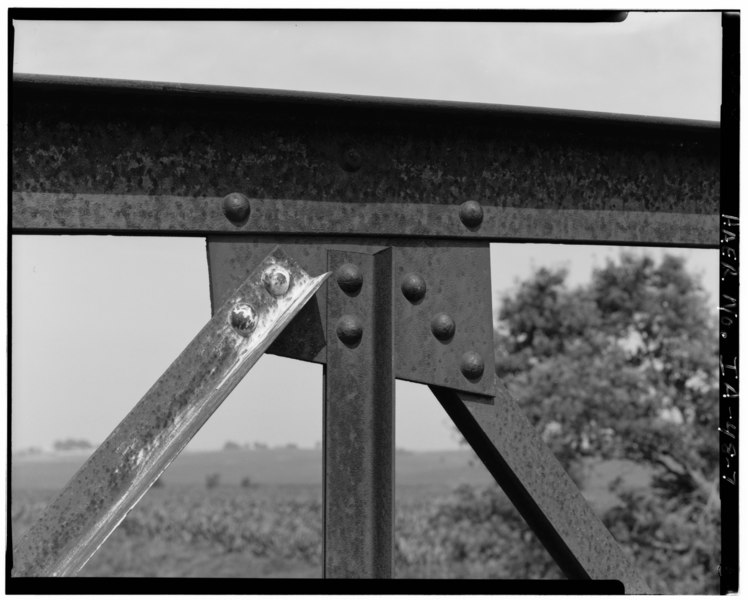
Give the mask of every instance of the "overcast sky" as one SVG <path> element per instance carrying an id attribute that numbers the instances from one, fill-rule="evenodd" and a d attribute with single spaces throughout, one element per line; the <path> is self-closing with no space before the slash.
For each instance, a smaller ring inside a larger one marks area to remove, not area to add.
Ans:
<path id="1" fill-rule="evenodd" d="M 719 14 L 633 13 L 621 24 L 276 23 L 16 22 L 14 70 L 20 72 L 231 85 L 516 104 L 712 120 L 719 119 L 721 30 Z M 210 317 L 204 240 L 155 238 L 16 236 L 13 241 L 13 447 L 50 446 L 54 439 L 72 437 L 101 442 Z M 309 447 L 321 439 L 322 367 L 265 355 L 190 444 L 191 449 L 220 447 L 228 438 L 239 442 L 296 443 Z M 587 281 L 592 268 L 619 254 L 617 247 L 492 245 L 492 284 L 495 296 L 508 290 L 534 266 L 568 266 L 572 284 Z M 417 449 L 455 448 L 457 439 L 444 413 L 424 386 L 397 382 L 397 445 Z M 717 303 L 717 251 L 669 250 L 687 256 L 689 268 L 698 275 Z M 277 370 L 284 370 L 283 389 L 270 383 Z M 631 249 L 660 257 L 662 250 Z"/>

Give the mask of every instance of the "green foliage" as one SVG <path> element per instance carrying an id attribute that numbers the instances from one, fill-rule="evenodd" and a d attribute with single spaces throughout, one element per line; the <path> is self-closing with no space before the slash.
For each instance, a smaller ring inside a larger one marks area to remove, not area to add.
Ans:
<path id="1" fill-rule="evenodd" d="M 566 271 L 540 269 L 513 294 L 503 299 L 495 348 L 497 371 L 564 466 L 573 474 L 581 457 L 626 458 L 653 468 L 653 489 L 641 494 L 621 494 L 622 506 L 605 516 L 619 540 L 630 549 L 643 569 L 653 573 L 649 582 L 660 591 L 714 592 L 719 551 L 718 451 L 716 435 L 718 412 L 718 367 L 716 311 L 710 313 L 701 284 L 686 271 L 683 259 L 667 255 L 658 265 L 650 258 L 623 254 L 619 263 L 611 262 L 594 273 L 590 284 L 573 290 L 566 287 Z M 699 543 L 688 547 L 685 535 L 698 536 Z M 704 516 L 694 520 L 694 511 Z M 683 536 L 674 534 L 680 526 Z"/>
<path id="2" fill-rule="evenodd" d="M 211 490 L 196 486 L 170 486 L 150 491 L 129 514 L 80 574 L 86 576 L 196 576 L 195 564 L 210 558 L 213 571 L 205 567 L 205 576 L 213 576 L 220 571 L 224 577 L 268 576 L 259 566 L 271 565 L 283 576 L 320 576 L 322 549 L 322 491 L 320 486 L 264 486 L 252 488 L 251 492 L 236 486 L 226 486 Z M 488 488 L 463 485 L 452 491 L 399 489 L 396 507 L 395 547 L 395 575 L 402 578 L 560 578 L 560 572 L 542 547 L 522 524 L 519 515 L 495 485 Z M 16 492 L 13 496 L 11 519 L 14 538 L 20 537 L 41 514 L 53 494 L 39 491 Z"/>
<path id="3" fill-rule="evenodd" d="M 523 522 L 521 517 L 497 486 L 485 487 L 462 485 L 448 494 L 410 505 L 397 513 L 395 556 L 396 571 L 399 577 L 459 578 L 550 579 L 563 578 L 563 575 L 543 547 Z"/>
<path id="4" fill-rule="evenodd" d="M 202 554 L 226 558 L 238 553 L 245 556 L 245 566 L 253 560 L 312 565 L 320 565 L 322 532 L 321 527 L 321 488 L 299 489 L 294 487 L 275 489 L 253 489 L 251 493 L 236 486 L 226 486 L 208 490 L 197 486 L 185 487 L 170 486 L 149 491 L 124 520 L 102 549 L 108 551 L 109 558 L 122 565 L 135 559 L 122 556 L 133 546 L 144 546 L 139 541 L 146 541 L 156 548 L 189 546 L 195 549 L 187 564 Z M 13 536 L 20 536 L 38 518 L 52 495 L 38 492 L 14 495 L 12 512 Z M 92 560 L 91 568 L 86 567 L 83 575 L 99 575 L 105 564 Z M 153 576 L 164 576 L 163 571 L 155 570 Z M 125 573 L 112 573 L 120 577 Z M 247 576 L 240 573 L 232 576 Z"/>
<path id="5" fill-rule="evenodd" d="M 604 522 L 616 539 L 629 551 L 637 566 L 655 593 L 670 594 L 713 594 L 719 591 L 718 562 L 716 556 L 720 543 L 720 520 L 718 511 L 697 503 L 685 504 L 677 497 L 664 498 L 660 495 L 654 495 L 645 490 L 624 492 L 621 496 L 622 505 L 612 509 L 604 515 Z"/>
<path id="6" fill-rule="evenodd" d="M 212 473 L 206 476 L 206 489 L 212 489 L 216 488 L 220 486 L 220 473 Z"/>
<path id="7" fill-rule="evenodd" d="M 149 491 L 80 573 L 84 576 L 220 577 L 319 577 L 321 573 L 322 539 L 322 495 L 320 486 L 261 486 L 248 491 L 234 485 L 208 490 L 199 486 L 173 486 Z M 435 491 L 428 487 L 417 493 L 409 488 L 398 488 L 395 535 L 395 576 L 401 578 L 561 578 L 560 571 L 497 486 L 461 486 L 450 492 Z M 636 536 L 650 540 L 646 554 L 641 549 L 634 553 L 641 571 L 655 591 L 691 592 L 702 587 L 710 572 L 708 561 L 717 531 L 715 524 L 700 530 L 698 509 L 691 508 L 685 525 L 676 517 L 663 524 L 657 520 L 661 511 L 650 496 L 643 499 L 648 510 L 632 510 L 626 506 L 607 512 L 606 525 L 627 546 L 637 545 Z M 14 491 L 11 516 L 14 539 L 19 539 L 42 512 L 54 495 L 41 491 Z M 667 507 L 676 514 L 683 509 L 674 504 Z M 692 552 L 696 552 L 701 562 L 691 560 Z M 687 560 L 691 570 L 684 571 L 683 561 Z M 630 501 L 638 504 L 641 499 L 631 496 Z"/>
<path id="8" fill-rule="evenodd" d="M 580 454 L 634 458 L 662 466 L 661 456 L 666 454 L 695 480 L 694 469 L 707 480 L 717 472 L 717 450 L 713 434 L 717 425 L 717 346 L 716 319 L 708 311 L 703 290 L 685 270 L 682 259 L 667 257 L 657 267 L 649 257 L 637 258 L 624 254 L 620 264 L 611 263 L 595 272 L 591 285 L 569 291 L 565 285 L 566 272 L 541 269 L 520 287 L 516 295 L 505 298 L 499 316 L 502 325 L 496 335 L 496 369 L 560 456 L 568 463 Z"/>

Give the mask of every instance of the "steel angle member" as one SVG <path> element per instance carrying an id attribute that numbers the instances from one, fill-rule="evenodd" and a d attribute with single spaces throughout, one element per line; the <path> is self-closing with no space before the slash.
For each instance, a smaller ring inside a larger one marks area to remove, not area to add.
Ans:
<path id="1" fill-rule="evenodd" d="M 13 550 L 13 577 L 74 575 L 84 565 L 261 356 L 272 342 L 319 288 L 329 274 L 312 277 L 280 249 L 276 248 L 257 261 L 257 267 L 229 292 L 210 320 L 138 403 L 85 463 Z"/>
<path id="2" fill-rule="evenodd" d="M 620 580 L 627 594 L 652 593 L 613 537 L 587 503 L 579 490 L 529 421 L 520 407 L 499 379 L 495 378 L 495 395 L 491 403 L 481 397 L 432 386 L 432 392 L 476 453 L 565 574 L 572 579 Z"/>
<path id="3" fill-rule="evenodd" d="M 208 237 L 208 259 L 213 306 L 219 306 L 231 290 L 275 243 L 282 243 L 289 256 L 312 269 L 326 270 L 328 250 L 370 252 L 385 246 L 393 248 L 393 294 L 395 375 L 398 379 L 436 385 L 477 394 L 493 395 L 493 340 L 489 245 L 482 242 L 411 240 L 392 238 L 265 237 L 250 239 L 238 237 Z M 325 323 L 327 292 L 323 287 L 267 351 L 272 354 L 319 363 L 326 363 L 326 341 Z"/>
<path id="4" fill-rule="evenodd" d="M 130 232 L 190 235 L 245 234 L 323 235 L 330 236 L 344 230 L 346 235 L 387 236 L 495 241 L 526 241 L 590 243 L 655 243 L 664 246 L 718 246 L 718 214 L 608 210 L 585 210 L 497 206 L 495 201 L 442 204 L 420 203 L 324 201 L 265 198 L 249 198 L 236 192 L 222 197 L 200 197 L 65 193 L 13 192 L 11 208 L 12 233 L 126 233 Z M 465 214 L 465 205 L 477 207 L 478 212 Z"/>
<path id="5" fill-rule="evenodd" d="M 324 577 L 329 578 L 391 578 L 393 569 L 394 455 L 394 401 L 395 389 L 393 357 L 392 286 L 392 249 L 383 249 L 373 253 L 334 251 L 328 252 L 328 268 L 332 274 L 327 285 L 327 362 L 325 367 L 324 432 Z"/>

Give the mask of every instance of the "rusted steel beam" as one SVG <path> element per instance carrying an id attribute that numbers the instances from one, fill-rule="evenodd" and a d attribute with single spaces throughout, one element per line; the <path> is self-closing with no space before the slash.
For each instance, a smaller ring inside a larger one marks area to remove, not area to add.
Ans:
<path id="1" fill-rule="evenodd" d="M 227 218 L 224 208 L 227 199 L 218 197 L 201 197 L 31 193 L 13 192 L 12 197 L 12 229 L 14 233 L 122 233 L 199 235 L 234 234 L 265 234 L 334 235 L 342 231 L 347 235 L 374 235 L 425 238 L 550 242 L 566 240 L 589 243 L 608 243 L 617 235 L 621 243 L 659 239 L 658 245 L 707 246 L 718 229 L 718 216 L 681 213 L 663 213 L 640 211 L 625 212 L 501 207 L 488 205 L 480 207 L 481 221 L 474 227 L 467 226 L 462 218 L 465 210 L 463 205 L 405 204 L 382 202 L 357 202 L 243 198 L 250 216 L 239 224 Z"/>
<path id="2" fill-rule="evenodd" d="M 473 395 L 431 386 L 432 391 L 465 438 L 566 575 L 572 579 L 621 580 L 627 594 L 642 594 L 651 593 L 647 585 L 634 569 L 631 562 L 590 507 L 576 486 L 528 420 L 519 406 L 500 381 L 495 378 L 496 392 L 492 402 Z"/>
<path id="3" fill-rule="evenodd" d="M 697 246 L 717 246 L 719 201 L 719 125 L 710 123 L 464 103 L 431 102 L 233 88 L 45 77 L 15 76 L 12 94 L 12 189 L 15 195 L 11 221 L 12 232 L 139 232 L 195 235 L 236 233 L 255 234 L 338 234 L 422 237 Z M 242 194 L 252 206 L 248 218 L 231 221 L 222 213 L 222 199 L 231 194 Z"/>
<path id="4" fill-rule="evenodd" d="M 493 395 L 493 374 L 489 367 L 482 373 L 480 367 L 491 363 L 493 354 L 492 308 L 490 278 L 490 255 L 488 243 L 479 242 L 420 240 L 405 240 L 397 238 L 297 237 L 291 238 L 265 236 L 254 239 L 230 236 L 208 238 L 208 258 L 212 303 L 218 307 L 230 292 L 276 243 L 281 243 L 289 255 L 312 271 L 326 271 L 328 250 L 351 251 L 371 251 L 384 245 L 393 248 L 393 279 L 395 376 L 399 379 L 436 385 L 479 394 Z M 323 287 L 267 351 L 272 354 L 325 364 L 328 342 L 323 321 L 326 314 L 327 290 Z M 450 337 L 444 329 L 445 316 L 455 325 Z"/>
<path id="5" fill-rule="evenodd" d="M 84 565 L 261 356 L 282 329 L 314 294 L 328 276 L 311 277 L 280 250 L 276 248 L 233 293 L 173 363 L 81 468 L 14 549 L 12 577 L 60 576 L 73 575 Z"/>
<path id="6" fill-rule="evenodd" d="M 392 253 L 388 248 L 372 254 L 331 250 L 327 269 L 334 274 L 328 282 L 326 331 L 329 339 L 325 372 L 324 427 L 324 576 L 328 578 L 391 578 L 393 569 L 394 409 L 393 325 L 392 310 Z"/>

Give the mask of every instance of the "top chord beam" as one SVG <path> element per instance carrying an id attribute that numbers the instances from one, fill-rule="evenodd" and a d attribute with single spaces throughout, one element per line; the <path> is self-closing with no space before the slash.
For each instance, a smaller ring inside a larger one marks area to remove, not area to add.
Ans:
<path id="1" fill-rule="evenodd" d="M 441 102 L 235 88 L 23 75 L 15 75 L 12 93 L 12 191 L 11 229 L 15 233 L 147 233 L 181 235 L 237 234 L 376 235 L 433 238 L 716 247 L 719 241 L 720 128 L 718 123 L 648 118 L 467 103 Z M 249 209 L 249 216 L 227 217 L 223 198 L 239 193 Z"/>

